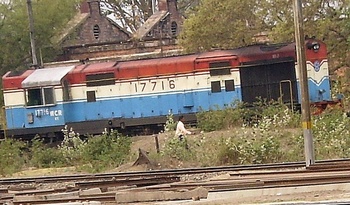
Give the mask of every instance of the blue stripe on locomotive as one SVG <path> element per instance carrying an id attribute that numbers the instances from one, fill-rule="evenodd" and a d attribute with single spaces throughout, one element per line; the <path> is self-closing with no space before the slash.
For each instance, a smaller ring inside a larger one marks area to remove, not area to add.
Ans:
<path id="1" fill-rule="evenodd" d="M 67 123 L 79 122 L 117 118 L 138 118 L 143 117 L 166 116 L 170 109 L 173 114 L 182 114 L 195 113 L 201 110 L 206 110 L 226 107 L 237 100 L 241 101 L 241 89 L 237 86 L 234 91 L 227 92 L 223 89 L 217 93 L 211 93 L 211 89 L 199 90 L 190 90 L 179 92 L 174 92 L 150 95 L 137 95 L 118 98 L 97 98 L 97 102 L 75 101 L 62 103 L 60 102 L 54 106 L 46 106 L 31 108 L 18 107 L 6 110 L 8 129 L 25 128 L 34 128 L 65 125 Z M 34 122 L 29 124 L 28 120 L 28 115 L 33 115 Z"/>
<path id="2" fill-rule="evenodd" d="M 330 83 L 329 76 L 328 78 L 327 76 L 322 79 L 321 83 L 316 83 L 313 79 L 309 78 L 308 83 L 309 96 L 309 100 L 311 103 L 315 103 L 323 101 L 330 101 L 332 100 L 330 87 Z M 299 103 L 301 103 L 301 96 L 300 83 L 298 80 L 297 87 L 298 91 L 298 95 Z"/>
<path id="3" fill-rule="evenodd" d="M 6 109 L 7 128 L 11 129 L 20 128 L 35 128 L 40 127 L 57 126 L 65 124 L 64 112 L 62 103 L 58 103 L 57 105 L 51 106 L 30 107 L 24 108 L 26 107 L 22 107 L 10 108 Z M 31 117 L 33 119 L 33 123 L 29 123 Z"/>
<path id="4" fill-rule="evenodd" d="M 132 96 L 127 98 L 111 99 L 99 99 L 95 102 L 88 102 L 84 101 L 68 103 L 64 105 L 65 111 L 65 118 L 67 123 L 114 118 L 136 118 L 145 117 L 164 116 L 168 114 L 170 110 L 174 114 L 181 114 L 196 113 L 201 109 L 205 110 L 214 109 L 218 106 L 222 108 L 223 107 L 229 105 L 236 100 L 241 100 L 241 93 L 240 88 L 236 88 L 235 91 L 227 92 L 223 89 L 222 92 L 212 94 L 210 90 L 175 92 L 162 95 L 140 96 Z"/>
<path id="5" fill-rule="evenodd" d="M 218 106 L 221 108 L 229 105 L 236 100 L 241 101 L 241 88 L 236 86 L 235 91 L 227 92 L 223 89 L 218 93 L 211 93 L 211 90 L 188 90 L 180 92 L 164 93 L 161 95 L 137 95 L 119 98 L 109 98 L 99 99 L 95 102 L 78 101 L 66 102 L 63 104 L 60 102 L 54 106 L 47 106 L 31 108 L 18 107 L 6 109 L 7 125 L 8 129 L 25 128 L 33 128 L 66 125 L 68 123 L 107 119 L 112 118 L 137 118 L 142 117 L 165 116 L 171 110 L 173 114 L 185 114 L 198 112 L 200 109 L 205 110 L 214 109 Z M 325 77 L 320 84 L 316 84 L 312 79 L 309 79 L 309 96 L 311 102 L 317 102 L 331 100 L 329 78 Z M 28 119 L 32 113 L 34 122 L 28 124 Z M 301 99 L 299 82 L 298 84 L 299 104 Z"/>

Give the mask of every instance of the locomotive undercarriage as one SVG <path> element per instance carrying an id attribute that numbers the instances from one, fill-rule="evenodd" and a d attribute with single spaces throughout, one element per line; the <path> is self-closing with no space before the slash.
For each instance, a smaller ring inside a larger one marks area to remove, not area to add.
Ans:
<path id="1" fill-rule="evenodd" d="M 157 134 L 160 132 L 164 131 L 164 126 L 167 120 L 166 116 L 156 116 L 158 117 L 138 118 L 132 118 L 128 119 L 124 118 L 117 118 L 101 120 L 80 122 L 72 123 L 68 123 L 64 126 L 59 126 L 40 128 L 24 129 L 20 129 L 8 130 L 4 132 L 4 136 L 14 138 L 26 140 L 32 140 L 35 136 L 39 136 L 47 142 L 59 141 L 63 139 L 65 128 L 69 133 L 70 129 L 81 136 L 98 135 L 106 132 L 117 131 L 122 134 L 126 136 L 148 135 Z M 196 118 L 195 114 L 183 114 L 185 117 L 187 123 L 196 123 Z M 174 122 L 178 120 L 179 115 L 173 115 Z"/>

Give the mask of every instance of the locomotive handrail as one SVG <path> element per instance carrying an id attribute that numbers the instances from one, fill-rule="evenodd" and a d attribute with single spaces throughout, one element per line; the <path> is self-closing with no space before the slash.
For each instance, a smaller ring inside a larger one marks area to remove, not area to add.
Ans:
<path id="1" fill-rule="evenodd" d="M 291 80 L 283 80 L 281 81 L 280 82 L 280 97 L 281 99 L 283 95 L 282 88 L 282 83 L 287 83 L 289 84 L 290 94 L 290 99 L 292 112 L 294 112 L 294 108 L 293 95 L 292 84 Z"/>

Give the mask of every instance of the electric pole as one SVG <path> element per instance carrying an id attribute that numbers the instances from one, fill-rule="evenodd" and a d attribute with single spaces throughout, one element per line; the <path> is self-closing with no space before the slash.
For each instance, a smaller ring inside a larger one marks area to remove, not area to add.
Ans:
<path id="1" fill-rule="evenodd" d="M 27 0 L 27 5 L 29 21 L 30 37 L 31 46 L 32 62 L 34 67 L 37 67 L 38 65 L 38 63 L 36 53 L 35 43 L 34 28 L 34 22 L 32 8 L 31 0 Z"/>
<path id="2" fill-rule="evenodd" d="M 302 124 L 304 140 L 305 155 L 306 163 L 307 167 L 315 163 L 314 148 L 313 143 L 313 139 L 311 127 L 312 126 L 311 121 L 310 105 L 309 101 L 308 82 L 306 62 L 305 47 L 305 42 L 303 29 L 303 25 L 302 6 L 301 0 L 294 0 L 294 14 L 295 34 L 296 44 L 297 62 L 299 73 L 299 79 L 301 91 L 301 98 Z"/>

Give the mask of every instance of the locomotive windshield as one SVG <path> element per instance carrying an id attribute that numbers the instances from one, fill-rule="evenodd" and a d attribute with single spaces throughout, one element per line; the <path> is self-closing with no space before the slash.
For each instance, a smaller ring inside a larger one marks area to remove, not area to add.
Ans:
<path id="1" fill-rule="evenodd" d="M 55 104 L 54 92 L 52 87 L 48 87 L 44 88 L 39 88 L 27 89 L 26 92 L 26 105 L 29 106 L 51 105 Z"/>

